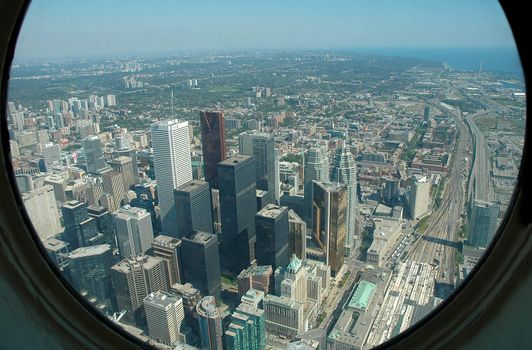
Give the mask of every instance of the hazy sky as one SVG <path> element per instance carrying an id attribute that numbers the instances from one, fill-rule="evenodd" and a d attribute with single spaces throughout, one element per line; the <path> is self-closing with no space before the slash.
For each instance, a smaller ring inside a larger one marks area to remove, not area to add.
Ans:
<path id="1" fill-rule="evenodd" d="M 311 48 L 404 47 L 489 47 L 514 45 L 512 35 L 499 3 L 492 0 L 233 0 L 197 0 L 191 1 L 167 0 L 33 0 L 24 23 L 17 48 L 16 57 L 22 58 L 125 54 L 129 53 L 174 52 L 202 49 Z"/>

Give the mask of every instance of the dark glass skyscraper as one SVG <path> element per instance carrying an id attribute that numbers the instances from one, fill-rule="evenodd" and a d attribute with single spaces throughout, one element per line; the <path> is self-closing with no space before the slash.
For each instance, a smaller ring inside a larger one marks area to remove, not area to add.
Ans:
<path id="1" fill-rule="evenodd" d="M 98 232 L 97 224 L 94 218 L 89 217 L 86 203 L 84 203 L 74 200 L 72 200 L 64 204 L 61 208 L 65 230 L 63 234 L 63 240 L 69 243 L 69 249 L 77 249 L 75 248 L 105 243 L 104 240 L 103 234 Z"/>
<path id="2" fill-rule="evenodd" d="M 182 253 L 185 281 L 190 283 L 204 295 L 210 295 L 219 298 L 221 291 L 221 276 L 219 250 L 219 243 L 216 235 L 203 232 L 196 232 L 188 236 L 182 238 Z"/>
<path id="3" fill-rule="evenodd" d="M 256 243 L 256 257 L 258 265 L 271 265 L 274 271 L 277 267 L 286 266 L 289 262 L 290 253 L 289 244 L 289 225 L 288 208 L 270 204 L 266 206 L 255 215 L 256 233 L 257 240 Z"/>
<path id="4" fill-rule="evenodd" d="M 95 204 L 88 207 L 88 215 L 96 221 L 98 231 L 104 235 L 105 242 L 113 247 L 117 246 L 116 245 L 115 240 L 115 227 L 111 213 L 104 207 Z"/>
<path id="5" fill-rule="evenodd" d="M 317 181 L 313 181 L 313 227 L 312 229 L 314 238 L 325 254 L 325 263 L 331 267 L 331 272 L 334 277 L 343 264 L 347 224 L 347 195 L 346 186 L 342 184 L 334 184 L 329 182 Z"/>
<path id="6" fill-rule="evenodd" d="M 481 247 L 486 248 L 495 234 L 497 227 L 499 212 L 500 208 L 497 203 L 487 202 L 479 200 L 474 200 L 471 211 L 470 223 L 471 227 L 469 235 L 468 244 L 475 247 Z"/>
<path id="7" fill-rule="evenodd" d="M 96 298 L 99 305 L 103 304 L 108 307 L 111 307 L 112 288 L 111 286 L 110 269 L 112 265 L 112 255 L 111 246 L 106 244 L 87 247 L 79 248 L 67 255 L 70 261 L 69 268 L 73 284 L 78 291 L 88 293 L 89 300 L 92 297 Z"/>
<path id="8" fill-rule="evenodd" d="M 200 231 L 210 233 L 214 233 L 212 209 L 212 205 L 211 192 L 209 183 L 199 180 L 192 180 L 185 184 L 180 186 L 174 191 L 176 206 L 178 230 L 180 237 L 186 236 L 190 234 L 194 231 Z"/>
<path id="9" fill-rule="evenodd" d="M 202 142 L 204 165 L 205 163 L 205 180 L 210 184 L 212 188 L 218 188 L 216 181 L 217 179 L 217 164 L 226 159 L 225 131 L 224 126 L 224 116 L 222 112 L 208 112 L 204 111 L 200 113 L 200 121 Z"/>
<path id="10" fill-rule="evenodd" d="M 100 140 L 97 136 L 92 136 L 83 140 L 83 147 L 85 152 L 86 166 L 88 173 L 95 173 L 102 169 L 106 167 L 106 163 L 104 157 L 102 144 Z"/>
<path id="11" fill-rule="evenodd" d="M 202 349 L 207 350 L 223 350 L 222 339 L 223 334 L 222 323 L 222 318 L 220 313 L 216 306 L 216 301 L 214 297 L 210 296 L 206 296 L 196 305 L 196 315 L 199 325 Z"/>
<path id="12" fill-rule="evenodd" d="M 218 182 L 220 186 L 220 200 L 221 212 L 223 265 L 234 273 L 238 273 L 255 261 L 254 247 L 256 238 L 255 233 L 256 194 L 255 173 L 255 163 L 252 156 L 236 155 L 218 164 Z"/>

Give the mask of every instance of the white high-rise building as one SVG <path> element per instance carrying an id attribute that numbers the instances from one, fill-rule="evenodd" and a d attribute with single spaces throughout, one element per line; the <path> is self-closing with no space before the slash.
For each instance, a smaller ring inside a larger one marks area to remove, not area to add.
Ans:
<path id="1" fill-rule="evenodd" d="M 152 143 L 154 158 L 155 172 L 157 183 L 157 187 L 159 202 L 162 233 L 169 236 L 178 238 L 176 211 L 174 195 L 174 189 L 192 180 L 192 169 L 188 121 L 168 120 L 151 124 Z"/>
<path id="2" fill-rule="evenodd" d="M 110 94 L 106 96 L 106 100 L 107 106 L 116 106 L 116 99 L 115 95 L 111 94 Z"/>
<path id="3" fill-rule="evenodd" d="M 184 312 L 183 301 L 181 297 L 158 291 L 158 292 L 148 294 L 143 300 L 148 328 L 148 333 L 150 338 L 162 344 L 171 345 L 178 341 L 182 341 L 183 337 L 180 332 L 181 326 L 184 319 Z"/>
<path id="4" fill-rule="evenodd" d="M 130 136 L 126 133 L 122 134 L 116 135 L 115 140 L 115 146 L 117 150 L 128 149 L 131 147 L 130 142 Z"/>
<path id="5" fill-rule="evenodd" d="M 425 176 L 418 175 L 414 175 L 411 179 L 410 191 L 409 200 L 409 208 L 410 214 L 412 219 L 417 219 L 423 216 L 428 213 L 430 201 L 430 197 L 431 183 L 429 179 Z"/>
<path id="6" fill-rule="evenodd" d="M 145 252 L 151 248 L 151 243 L 154 237 L 153 233 L 151 217 L 150 213 L 143 209 L 127 205 L 112 214 L 113 215 L 120 254 L 125 258 L 132 258 Z"/>
<path id="7" fill-rule="evenodd" d="M 46 143 L 42 149 L 42 156 L 44 163 L 46 172 L 50 171 L 55 166 L 61 165 L 61 150 L 59 145 L 51 143 Z"/>
<path id="8" fill-rule="evenodd" d="M 145 322 L 143 314 L 143 299 L 152 292 L 168 290 L 165 265 L 163 260 L 157 257 L 145 256 L 139 256 L 133 259 L 125 259 L 116 264 L 111 267 L 111 280 L 113 289 L 115 293 L 118 310 L 126 310 L 123 320 L 129 324 L 141 324 Z"/>
<path id="9" fill-rule="evenodd" d="M 345 244 L 345 255 L 349 256 L 352 252 L 358 248 L 360 241 L 357 237 L 355 217 L 356 217 L 357 197 L 356 192 L 357 188 L 356 169 L 354 158 L 344 140 L 342 146 L 338 148 L 335 153 L 334 162 L 330 181 L 345 184 L 347 188 L 347 228 Z"/>
<path id="10" fill-rule="evenodd" d="M 43 241 L 51 237 L 58 235 L 63 229 L 60 223 L 59 212 L 57 206 L 53 187 L 49 185 L 45 185 L 40 188 L 22 194 L 22 197 L 24 205 L 35 230 L 38 235 Z"/>

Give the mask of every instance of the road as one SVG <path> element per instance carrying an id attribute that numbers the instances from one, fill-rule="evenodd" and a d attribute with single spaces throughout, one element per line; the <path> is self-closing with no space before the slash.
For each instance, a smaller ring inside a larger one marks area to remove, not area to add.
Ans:
<path id="1" fill-rule="evenodd" d="M 439 280 L 448 284 L 454 285 L 455 277 L 455 254 L 457 245 L 457 233 L 461 219 L 465 201 L 465 183 L 462 177 L 462 162 L 464 158 L 469 136 L 468 131 L 464 123 L 461 111 L 454 109 L 448 109 L 439 105 L 433 105 L 434 107 L 449 113 L 453 116 L 458 130 L 459 136 L 455 144 L 454 151 L 449 172 L 447 185 L 443 195 L 440 207 L 434 210 L 428 222 L 428 227 L 424 234 L 416 241 L 403 260 L 408 261 L 412 260 L 422 262 L 439 265 Z"/>
<path id="2" fill-rule="evenodd" d="M 342 287 L 338 289 L 341 278 L 336 277 L 336 282 L 331 284 L 330 290 L 327 298 L 320 309 L 318 313 L 326 312 L 326 316 L 320 324 L 312 328 L 323 328 L 327 329 L 335 322 L 338 317 L 343 305 L 345 297 L 349 294 L 345 291 L 351 290 L 358 276 L 356 267 L 346 261 L 344 264 L 345 272 L 349 271 L 349 275 Z"/>
<path id="3" fill-rule="evenodd" d="M 485 111 L 479 112 L 464 118 L 470 129 L 473 136 L 474 148 L 475 152 L 474 163 L 470 179 L 468 195 L 470 200 L 475 199 L 490 202 L 494 200 L 494 194 L 489 175 L 490 169 L 489 150 L 483 134 L 475 122 L 475 118 L 492 112 L 490 109 Z"/>

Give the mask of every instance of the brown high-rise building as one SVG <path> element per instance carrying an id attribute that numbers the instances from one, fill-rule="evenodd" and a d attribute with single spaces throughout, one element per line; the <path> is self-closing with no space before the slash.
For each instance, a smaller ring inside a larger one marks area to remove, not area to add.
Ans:
<path id="1" fill-rule="evenodd" d="M 211 188 L 218 188 L 216 181 L 217 177 L 217 164 L 226 159 L 226 149 L 224 123 L 224 116 L 222 112 L 206 112 L 200 112 L 201 133 L 203 152 L 205 179 L 210 184 Z"/>

